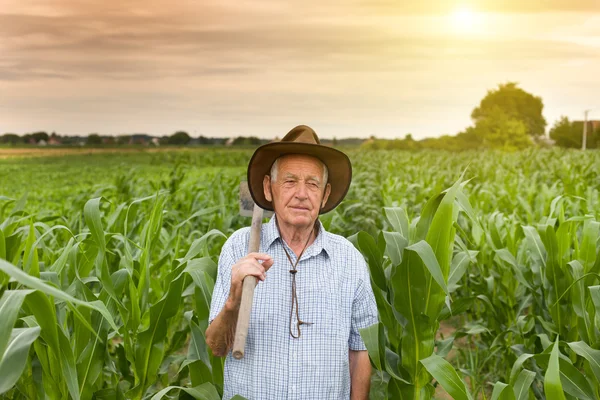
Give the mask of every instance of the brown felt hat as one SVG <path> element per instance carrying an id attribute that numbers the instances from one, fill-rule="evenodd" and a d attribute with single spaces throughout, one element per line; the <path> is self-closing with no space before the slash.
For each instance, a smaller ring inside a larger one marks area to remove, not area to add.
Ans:
<path id="1" fill-rule="evenodd" d="M 248 165 L 247 176 L 249 191 L 255 203 L 265 210 L 273 211 L 273 204 L 265 199 L 263 188 L 264 175 L 269 175 L 274 161 L 281 156 L 291 154 L 301 154 L 315 157 L 321 160 L 328 168 L 328 181 L 331 185 L 331 193 L 324 207 L 320 210 L 320 214 L 327 213 L 336 207 L 343 199 L 347 193 L 350 186 L 352 175 L 352 167 L 349 159 L 346 154 L 331 147 L 321 145 L 318 137 L 312 128 L 304 125 L 300 125 L 292 129 L 280 142 L 273 142 L 260 146 L 254 153 Z"/>

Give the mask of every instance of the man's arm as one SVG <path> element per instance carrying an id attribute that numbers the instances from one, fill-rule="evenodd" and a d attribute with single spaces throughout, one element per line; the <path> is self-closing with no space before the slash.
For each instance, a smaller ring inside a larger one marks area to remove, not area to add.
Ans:
<path id="1" fill-rule="evenodd" d="M 241 302 L 243 280 L 246 276 L 251 275 L 261 280 L 266 279 L 266 271 L 272 266 L 273 261 L 269 255 L 260 253 L 250 253 L 248 256 L 244 257 L 231 267 L 231 283 L 228 297 L 222 309 L 210 324 L 206 331 L 206 343 L 211 348 L 213 355 L 221 357 L 226 356 L 233 346 L 235 330 L 237 323 L 238 313 Z M 264 262 L 259 264 L 259 260 Z"/>
<path id="2" fill-rule="evenodd" d="M 369 399 L 369 395 L 371 375 L 371 366 L 369 357 L 367 351 L 359 351 L 349 350 L 349 360 L 351 383 L 351 400 L 364 400 Z"/>
<path id="3" fill-rule="evenodd" d="M 239 304 L 234 304 L 229 297 L 221 311 L 208 327 L 206 331 L 206 342 L 214 356 L 222 357 L 226 356 L 233 346 L 234 339 L 238 316 Z"/>

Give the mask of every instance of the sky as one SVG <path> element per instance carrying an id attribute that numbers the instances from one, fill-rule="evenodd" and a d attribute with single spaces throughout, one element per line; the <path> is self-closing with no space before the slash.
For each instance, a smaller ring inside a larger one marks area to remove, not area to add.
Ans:
<path id="1" fill-rule="evenodd" d="M 400 138 L 410 132 L 414 138 L 454 135 L 472 124 L 470 113 L 487 92 L 502 83 L 517 82 L 521 88 L 543 99 L 548 129 L 562 116 L 582 120 L 584 110 L 596 108 L 589 116 L 600 120 L 600 0 L 429 0 L 415 1 L 385 0 L 145 0 L 0 0 L 0 132 L 25 133 L 42 130 L 67 135 L 146 133 L 164 136 L 183 129 L 193 136 L 231 137 L 238 136 L 281 137 L 299 123 L 309 125 L 323 138 L 368 137 Z"/>

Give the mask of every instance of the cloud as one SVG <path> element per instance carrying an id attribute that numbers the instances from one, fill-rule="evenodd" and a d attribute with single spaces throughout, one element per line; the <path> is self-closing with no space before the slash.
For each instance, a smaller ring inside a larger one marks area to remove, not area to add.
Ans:
<path id="1" fill-rule="evenodd" d="M 443 62 L 479 60 L 485 61 L 548 60 L 597 57 L 594 48 L 583 44 L 565 43 L 565 39 L 537 37 L 451 37 L 441 32 L 437 35 L 422 36 L 408 31 L 395 31 L 384 25 L 364 25 L 351 21 L 336 25 L 304 21 L 260 23 L 242 26 L 208 26 L 187 23 L 168 17 L 124 15 L 118 17 L 80 16 L 41 16 L 0 14 L 0 36 L 5 49 L 0 56 L 0 80 L 28 79 L 35 77 L 70 79 L 89 77 L 125 80 L 154 79 L 173 76 L 183 77 L 247 75 L 270 70 L 311 73 L 375 73 L 385 71 L 409 71 L 432 61 Z"/>
<path id="2" fill-rule="evenodd" d="M 600 12 L 600 6 L 597 0 L 556 0 L 534 1 L 512 0 L 468 0 L 460 1 L 438 0 L 425 0 L 409 2 L 394 0 L 364 0 L 359 2 L 363 8 L 371 10 L 378 10 L 381 12 L 390 12 L 396 14 L 414 14 L 445 13 L 449 12 L 458 7 L 470 7 L 476 10 L 491 12 L 520 13 L 532 13 L 561 11 L 574 12 L 581 12 L 585 11 L 594 12 Z"/>
<path id="3" fill-rule="evenodd" d="M 600 36 L 599 14 L 580 13 L 502 14 L 486 15 L 485 30 L 467 36 L 456 33 L 446 17 L 439 14 L 442 2 L 429 2 L 412 9 L 408 2 L 353 2 L 338 0 L 330 2 L 232 1 L 174 2 L 125 0 L 120 2 L 3 0 L 9 4 L 0 11 L 0 89 L 5 96 L 0 99 L 0 116 L 16 130 L 50 129 L 43 126 L 51 120 L 56 128 L 76 133 L 88 131 L 111 132 L 131 130 L 164 131 L 201 123 L 215 135 L 244 129 L 262 137 L 260 129 L 284 125 L 300 119 L 351 134 L 404 133 L 426 134 L 453 133 L 469 123 L 470 109 L 490 87 L 507 80 L 519 80 L 541 93 L 551 84 L 585 91 L 584 81 L 600 63 L 596 44 Z M 34 114 L 42 126 L 28 128 Z M 583 9 L 584 2 L 573 2 L 573 10 Z M 514 2 L 514 11 L 527 11 Z"/>

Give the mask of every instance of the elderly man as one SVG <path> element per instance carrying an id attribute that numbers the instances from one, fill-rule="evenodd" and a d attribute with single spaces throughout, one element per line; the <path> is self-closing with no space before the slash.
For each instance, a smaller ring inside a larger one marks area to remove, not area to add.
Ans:
<path id="1" fill-rule="evenodd" d="M 358 330 L 378 322 L 377 309 L 365 260 L 347 239 L 327 232 L 318 219 L 319 214 L 330 211 L 342 201 L 350 186 L 352 170 L 348 157 L 338 150 L 321 145 L 315 132 L 307 126 L 298 126 L 290 131 L 280 142 L 269 143 L 257 149 L 248 165 L 248 183 L 253 200 L 263 209 L 275 211 L 270 221 L 262 226 L 260 252 L 247 255 L 249 228 L 243 228 L 233 233 L 222 248 L 206 337 L 213 354 L 226 357 L 224 380 L 224 400 L 238 394 L 250 399 L 367 399 L 370 385 L 371 368 L 369 358 Z M 242 280 L 250 274 L 260 280 L 255 290 L 244 359 L 236 360 L 231 353 L 242 291 Z"/>

